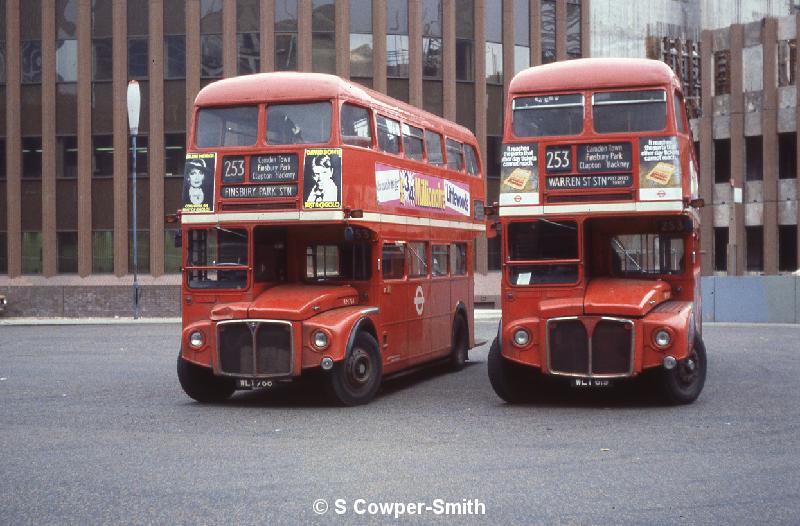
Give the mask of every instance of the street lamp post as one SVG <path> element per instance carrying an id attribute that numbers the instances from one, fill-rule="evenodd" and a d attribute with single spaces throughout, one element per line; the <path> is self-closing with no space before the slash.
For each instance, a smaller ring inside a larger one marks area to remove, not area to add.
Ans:
<path id="1" fill-rule="evenodd" d="M 138 247 L 137 224 L 137 168 L 136 164 L 137 150 L 137 140 L 141 99 L 139 85 L 136 80 L 129 81 L 127 92 L 127 103 L 129 128 L 132 139 L 132 212 L 133 236 L 133 315 L 134 319 L 139 319 L 139 306 L 140 292 L 138 280 Z"/>

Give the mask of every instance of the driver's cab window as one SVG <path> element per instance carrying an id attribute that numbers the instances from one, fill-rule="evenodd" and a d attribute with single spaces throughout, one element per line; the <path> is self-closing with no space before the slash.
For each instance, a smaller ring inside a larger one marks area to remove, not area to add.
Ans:
<path id="1" fill-rule="evenodd" d="M 636 275 L 653 275 L 682 273 L 684 269 L 684 240 L 680 236 L 645 233 L 643 234 L 630 234 L 613 236 L 610 241 L 612 252 L 612 269 L 615 274 Z"/>
<path id="2" fill-rule="evenodd" d="M 405 243 L 396 242 L 394 243 L 383 243 L 381 263 L 383 279 L 402 279 L 404 275 L 405 249 Z"/>

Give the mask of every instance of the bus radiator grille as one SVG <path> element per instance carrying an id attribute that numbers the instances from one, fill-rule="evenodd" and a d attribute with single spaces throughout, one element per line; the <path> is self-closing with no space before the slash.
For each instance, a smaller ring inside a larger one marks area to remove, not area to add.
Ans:
<path id="1" fill-rule="evenodd" d="M 612 320 L 601 320 L 595 325 L 592 335 L 592 343 L 591 347 L 592 357 L 592 374 L 605 375 L 613 374 L 618 375 L 630 373 L 631 364 L 632 330 L 629 323 Z"/>
<path id="2" fill-rule="evenodd" d="M 224 375 L 265 377 L 290 375 L 292 371 L 292 327 L 289 323 L 248 321 L 244 322 L 223 323 L 218 326 L 218 355 L 220 372 Z"/>
<path id="3" fill-rule="evenodd" d="M 291 327 L 285 324 L 261 323 L 256 332 L 256 375 L 267 375 L 290 374 L 292 364 Z"/>
<path id="4" fill-rule="evenodd" d="M 548 335 L 551 370 L 561 373 L 587 375 L 589 370 L 589 349 L 586 329 L 580 320 L 551 321 L 548 328 Z"/>
<path id="5" fill-rule="evenodd" d="M 235 323 L 231 324 L 219 325 L 219 354 L 220 368 L 222 373 L 226 374 L 249 375 L 253 375 L 253 339 L 251 330 L 246 323 Z"/>

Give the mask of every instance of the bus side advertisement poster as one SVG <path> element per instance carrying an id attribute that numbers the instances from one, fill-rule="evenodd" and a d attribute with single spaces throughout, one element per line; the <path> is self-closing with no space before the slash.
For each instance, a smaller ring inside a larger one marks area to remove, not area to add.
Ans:
<path id="1" fill-rule="evenodd" d="M 303 207 L 309 209 L 334 209 L 341 208 L 342 192 L 342 148 L 315 148 L 317 149 L 305 149 L 303 190 L 304 202 Z"/>
<path id="2" fill-rule="evenodd" d="M 640 138 L 639 181 L 639 200 L 678 200 L 682 199 L 680 157 L 677 137 L 671 137 Z"/>
<path id="3" fill-rule="evenodd" d="M 471 216 L 471 199 L 469 188 L 465 185 L 437 177 L 376 163 L 375 168 L 377 204 L 381 205 L 408 209 L 437 210 L 449 215 Z"/>
<path id="4" fill-rule="evenodd" d="M 500 205 L 523 205 L 538 204 L 539 200 L 538 156 L 536 142 L 526 144 L 505 144 L 502 149 L 501 168 Z"/>
<path id="5" fill-rule="evenodd" d="M 216 152 L 210 153 L 186 153 L 181 211 L 185 213 L 199 213 L 214 212 L 214 193 L 216 162 Z"/>

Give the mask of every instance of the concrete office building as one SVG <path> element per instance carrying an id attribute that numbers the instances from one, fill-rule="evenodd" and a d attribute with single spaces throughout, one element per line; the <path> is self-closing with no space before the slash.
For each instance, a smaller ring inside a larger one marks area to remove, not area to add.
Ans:
<path id="1" fill-rule="evenodd" d="M 263 71 L 286 70 L 329 72 L 350 78 L 474 129 L 483 150 L 490 201 L 498 191 L 503 94 L 515 72 L 532 65 L 585 56 L 646 56 L 654 42 L 667 37 L 696 42 L 700 30 L 790 13 L 790 1 L 593 0 L 0 0 L 0 241 L 0 293 L 8 294 L 10 314 L 59 316 L 131 314 L 132 249 L 130 155 L 125 96 L 128 80 L 139 80 L 143 101 L 137 154 L 139 271 L 144 290 L 143 315 L 177 315 L 180 256 L 172 241 L 174 225 L 165 224 L 164 216 L 179 207 L 186 134 L 193 98 L 203 86 L 220 78 Z M 495 302 L 499 277 L 499 240 L 478 242 L 476 288 L 479 301 Z"/>

